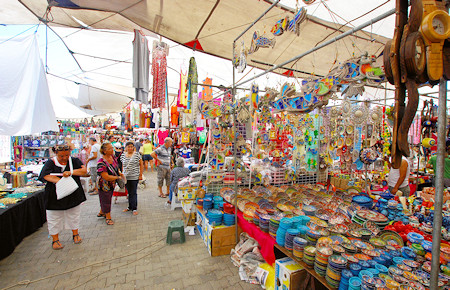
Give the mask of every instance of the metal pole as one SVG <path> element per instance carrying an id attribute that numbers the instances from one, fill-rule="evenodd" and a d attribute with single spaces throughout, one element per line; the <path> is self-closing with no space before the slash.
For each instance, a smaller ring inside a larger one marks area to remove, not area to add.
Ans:
<path id="1" fill-rule="evenodd" d="M 262 14 L 251 24 L 234 40 L 233 44 L 243 35 L 253 26 L 263 17 L 275 6 L 277 5 L 280 0 L 277 0 Z M 233 57 L 234 55 L 234 51 L 233 52 Z M 234 49 L 234 47 L 232 48 Z M 233 84 L 234 86 L 234 83 Z"/>
<path id="2" fill-rule="evenodd" d="M 237 116 L 236 112 L 237 106 L 236 98 L 235 73 L 235 68 L 232 60 L 232 104 L 234 104 L 233 115 L 233 134 L 234 132 L 233 142 L 234 172 L 234 182 L 235 202 L 234 207 L 235 205 L 235 235 L 236 245 L 239 241 L 238 232 L 238 218 L 237 213 L 238 209 L 237 204 L 238 200 L 237 195 L 238 197 L 237 190 L 237 155 L 236 157 L 237 152 L 237 148 L 236 143 L 237 139 L 236 134 L 236 120 Z M 232 46 L 233 52 L 232 54 L 234 58 L 236 44 L 236 39 L 233 43 L 233 48 Z"/>
<path id="3" fill-rule="evenodd" d="M 313 48 L 293 58 L 271 68 L 249 79 L 243 81 L 235 85 L 240 86 L 257 78 L 284 66 L 313 52 L 314 52 L 339 40 L 353 34 L 353 33 L 363 29 L 364 28 L 370 26 L 375 23 L 394 14 L 396 9 L 392 9 L 374 18 L 373 19 L 345 32 L 340 35 Z M 275 4 L 278 2 L 274 3 Z"/>
<path id="4" fill-rule="evenodd" d="M 440 270 L 440 249 L 441 237 L 442 215 L 444 180 L 444 161 L 446 148 L 446 127 L 447 123 L 446 100 L 446 88 L 447 84 L 445 80 L 441 77 L 439 88 L 438 122 L 438 136 L 437 141 L 438 143 L 437 160 L 436 166 L 438 170 L 436 170 L 436 186 L 433 223 L 432 246 L 432 263 L 431 272 L 430 289 L 438 289 L 438 277 Z"/>

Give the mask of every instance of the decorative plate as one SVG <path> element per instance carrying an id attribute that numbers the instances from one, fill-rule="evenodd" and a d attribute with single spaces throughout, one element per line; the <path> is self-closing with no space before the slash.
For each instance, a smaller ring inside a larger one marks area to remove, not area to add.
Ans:
<path id="1" fill-rule="evenodd" d="M 379 235 L 377 234 L 381 231 L 380 230 L 378 227 L 373 221 L 369 220 L 364 223 L 364 227 L 370 230 L 371 230 L 374 235 Z"/>
<path id="2" fill-rule="evenodd" d="M 358 210 L 356 213 L 358 216 L 366 220 L 370 220 L 376 222 L 380 222 L 380 223 L 389 221 L 388 220 L 388 218 L 382 214 L 374 211 L 368 210 L 364 210 Z"/>
<path id="3" fill-rule="evenodd" d="M 352 110 L 351 104 L 349 100 L 348 99 L 344 99 L 341 104 L 341 112 L 344 117 L 348 117 L 350 114 Z"/>
<path id="4" fill-rule="evenodd" d="M 397 232 L 389 230 L 384 230 L 379 233 L 379 237 L 387 243 L 390 244 L 395 243 L 397 246 L 404 247 L 404 243 L 402 238 L 401 237 Z"/>
<path id="5" fill-rule="evenodd" d="M 368 110 L 365 104 L 361 104 L 361 105 L 353 107 L 351 117 L 351 121 L 352 121 L 354 125 L 362 125 L 367 120 L 368 114 Z"/>
<path id="6" fill-rule="evenodd" d="M 353 145 L 353 138 L 351 137 L 346 137 L 345 141 L 345 145 L 349 147 Z"/>
<path id="7" fill-rule="evenodd" d="M 379 106 L 372 108 L 372 109 L 369 115 L 369 119 L 372 124 L 377 125 L 381 123 L 383 114 L 382 109 L 380 106 Z"/>

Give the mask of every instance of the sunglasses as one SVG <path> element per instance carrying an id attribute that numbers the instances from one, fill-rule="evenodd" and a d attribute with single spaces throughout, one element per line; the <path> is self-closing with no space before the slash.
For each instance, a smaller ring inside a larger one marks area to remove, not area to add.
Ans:
<path id="1" fill-rule="evenodd" d="M 70 146 L 66 144 L 62 145 L 57 145 L 55 149 L 57 150 L 55 151 L 66 151 L 70 150 Z"/>

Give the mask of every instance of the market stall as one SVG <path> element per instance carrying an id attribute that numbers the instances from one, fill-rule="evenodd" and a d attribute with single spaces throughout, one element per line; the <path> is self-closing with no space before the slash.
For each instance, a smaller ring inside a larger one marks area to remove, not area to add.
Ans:
<path id="1" fill-rule="evenodd" d="M 24 238 L 38 230 L 46 221 L 46 215 L 44 191 L 41 187 L 25 188 L 18 189 L 11 193 L 5 192 L 0 192 L 0 234 L 2 238 L 0 240 L 0 260 L 11 254 L 15 248 Z"/>

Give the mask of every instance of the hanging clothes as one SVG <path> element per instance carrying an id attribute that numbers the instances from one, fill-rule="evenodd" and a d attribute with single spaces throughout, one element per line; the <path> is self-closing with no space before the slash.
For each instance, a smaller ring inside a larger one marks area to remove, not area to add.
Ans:
<path id="1" fill-rule="evenodd" d="M 159 145 L 163 145 L 164 144 L 164 140 L 169 134 L 169 130 L 159 130 L 157 134 L 158 138 Z"/>
<path id="2" fill-rule="evenodd" d="M 174 106 L 171 107 L 171 125 L 175 127 L 179 126 L 178 125 L 179 116 L 178 107 L 174 105 Z"/>
<path id="3" fill-rule="evenodd" d="M 168 109 L 165 108 L 161 110 L 161 127 L 169 127 L 169 113 Z"/>
<path id="4" fill-rule="evenodd" d="M 160 48 L 157 46 L 153 49 L 152 58 L 152 65 L 153 85 L 152 108 L 163 108 L 165 105 L 165 98 L 167 74 L 167 60 L 166 58 L 167 54 L 165 49 Z"/>
<path id="5" fill-rule="evenodd" d="M 149 54 L 148 41 L 145 36 L 141 31 L 134 29 L 133 52 L 133 61 L 132 65 L 133 79 L 133 86 L 135 89 L 135 99 L 145 104 L 148 104 L 149 78 Z"/>
<path id="6" fill-rule="evenodd" d="M 186 144 L 189 143 L 190 137 L 190 132 L 181 132 L 181 143 L 182 143 Z"/>
<path id="7" fill-rule="evenodd" d="M 204 101 L 208 101 L 212 100 L 212 96 L 213 92 L 212 91 L 212 87 L 208 85 L 211 85 L 212 85 L 212 78 L 208 78 L 208 76 L 203 82 L 204 85 L 206 85 L 208 86 L 203 86 L 202 93 L 202 95 L 201 96 Z"/>
<path id="8" fill-rule="evenodd" d="M 187 82 L 188 78 L 187 74 L 183 74 L 182 70 L 180 73 L 180 82 L 178 95 L 177 106 L 180 107 L 186 108 L 188 103 L 188 86 Z"/>

